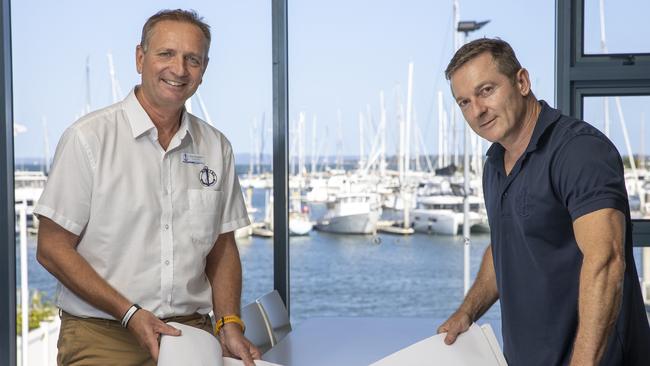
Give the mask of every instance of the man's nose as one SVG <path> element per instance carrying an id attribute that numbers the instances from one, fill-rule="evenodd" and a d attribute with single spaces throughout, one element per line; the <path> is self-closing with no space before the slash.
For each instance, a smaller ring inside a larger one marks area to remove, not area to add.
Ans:
<path id="1" fill-rule="evenodd" d="M 172 63 L 172 71 L 175 75 L 180 76 L 185 76 L 187 72 L 187 67 L 185 58 L 181 56 L 177 56 L 179 57 L 175 57 Z"/>
<path id="2" fill-rule="evenodd" d="M 485 105 L 480 99 L 476 99 L 471 105 L 472 105 L 472 115 L 473 119 L 478 120 L 484 115 L 487 110 L 487 109 Z"/>

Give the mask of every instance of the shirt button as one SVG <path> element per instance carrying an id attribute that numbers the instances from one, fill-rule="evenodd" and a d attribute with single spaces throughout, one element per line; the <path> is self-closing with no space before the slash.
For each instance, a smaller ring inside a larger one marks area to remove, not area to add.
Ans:
<path id="1" fill-rule="evenodd" d="M 170 304 L 171 302 L 171 295 L 168 295 L 167 300 Z"/>
<path id="2" fill-rule="evenodd" d="M 168 261 L 167 259 L 164 263 L 166 264 L 164 265 L 169 265 L 170 263 L 169 259 Z"/>
<path id="3" fill-rule="evenodd" d="M 508 196 L 508 192 L 505 192 L 503 195 L 504 198 L 507 198 Z"/>
<path id="4" fill-rule="evenodd" d="M 169 229 L 169 225 L 167 224 L 165 224 L 164 227 L 165 230 L 168 230 Z"/>

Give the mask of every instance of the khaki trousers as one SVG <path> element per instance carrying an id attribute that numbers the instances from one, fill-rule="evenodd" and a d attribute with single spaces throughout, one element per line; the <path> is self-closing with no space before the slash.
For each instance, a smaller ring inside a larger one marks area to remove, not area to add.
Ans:
<path id="1" fill-rule="evenodd" d="M 58 349 L 57 362 L 58 366 L 105 366 L 114 365 L 124 366 L 148 365 L 156 366 L 148 351 L 140 347 L 136 339 L 128 329 L 122 328 L 118 321 L 94 318 L 82 318 L 71 315 L 65 312 L 61 312 L 61 327 L 57 345 Z M 208 315 L 194 314 L 186 316 L 180 316 L 163 319 L 166 323 L 172 321 L 202 329 L 212 334 L 212 325 Z"/>

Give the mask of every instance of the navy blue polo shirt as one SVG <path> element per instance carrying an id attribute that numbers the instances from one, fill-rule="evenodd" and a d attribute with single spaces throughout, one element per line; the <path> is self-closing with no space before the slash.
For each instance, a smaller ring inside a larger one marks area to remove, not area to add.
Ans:
<path id="1" fill-rule="evenodd" d="M 509 175 L 505 174 L 503 159 L 505 149 L 498 143 L 493 144 L 488 151 L 483 178 L 484 192 L 491 232 L 492 250 L 502 314 L 502 329 L 504 352 L 509 365 L 565 365 L 570 361 L 578 320 L 579 279 L 582 257 L 574 236 L 572 224 L 579 217 L 603 208 L 614 208 L 625 214 L 627 233 L 631 233 L 631 223 L 621 158 L 616 148 L 606 136 L 589 124 L 563 115 L 540 100 L 541 110 L 527 149 L 515 164 Z M 627 235 L 625 242 L 626 269 L 624 279 L 623 300 L 615 331 L 610 338 L 602 365 L 650 365 L 650 336 L 632 251 L 631 235 Z"/>

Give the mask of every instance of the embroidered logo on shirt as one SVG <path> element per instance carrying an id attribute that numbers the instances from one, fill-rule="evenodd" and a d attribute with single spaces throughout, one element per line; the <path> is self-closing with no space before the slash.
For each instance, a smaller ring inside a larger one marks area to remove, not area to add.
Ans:
<path id="1" fill-rule="evenodd" d="M 199 176 L 200 181 L 203 186 L 208 187 L 209 187 L 215 184 L 217 180 L 217 176 L 215 172 L 212 170 L 207 167 L 209 166 L 204 166 L 202 170 L 200 171 Z"/>
<path id="2" fill-rule="evenodd" d="M 519 215 L 523 217 L 527 217 L 530 215 L 528 194 L 527 189 L 524 188 L 516 195 L 515 200 L 515 204 L 516 210 Z"/>
<path id="3" fill-rule="evenodd" d="M 181 155 L 181 159 L 182 163 L 193 164 L 205 164 L 205 161 L 204 156 L 197 154 L 184 153 Z"/>

